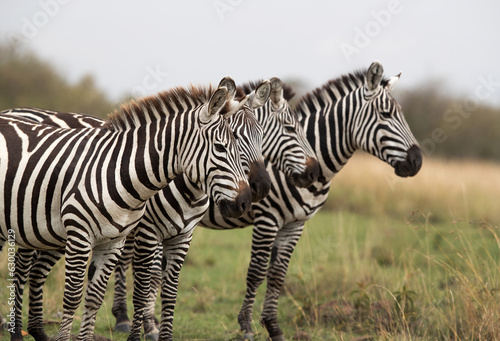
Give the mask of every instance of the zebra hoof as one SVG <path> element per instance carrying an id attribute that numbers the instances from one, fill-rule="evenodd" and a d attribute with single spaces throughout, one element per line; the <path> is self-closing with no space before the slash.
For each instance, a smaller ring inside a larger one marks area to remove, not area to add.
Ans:
<path id="1" fill-rule="evenodd" d="M 254 341 L 254 336 L 253 338 L 254 334 L 252 333 L 245 333 L 243 336 L 243 340 Z"/>
<path id="2" fill-rule="evenodd" d="M 125 322 L 121 322 L 115 325 L 114 330 L 114 332 L 123 333 L 129 333 L 131 328 L 131 322 L 129 321 L 123 321 Z"/>
<path id="3" fill-rule="evenodd" d="M 150 334 L 145 334 L 145 339 L 147 340 L 154 341 L 158 341 L 159 337 L 159 333 L 148 333 Z"/>
<path id="4" fill-rule="evenodd" d="M 23 336 L 19 334 L 15 333 L 17 334 L 12 334 L 11 338 L 9 339 L 12 341 L 23 341 Z M 7 328 L 6 330 L 8 330 Z"/>
<path id="5" fill-rule="evenodd" d="M 286 341 L 286 340 L 283 334 L 279 335 L 277 335 L 269 339 L 269 340 L 274 341 Z"/>

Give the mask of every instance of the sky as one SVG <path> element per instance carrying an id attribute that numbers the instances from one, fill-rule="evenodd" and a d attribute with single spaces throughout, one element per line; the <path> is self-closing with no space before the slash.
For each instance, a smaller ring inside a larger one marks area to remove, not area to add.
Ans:
<path id="1" fill-rule="evenodd" d="M 115 100 L 128 93 L 137 96 L 150 94 L 180 85 L 217 83 L 225 76 L 232 76 L 237 83 L 277 76 L 285 80 L 301 81 L 306 90 L 311 90 L 342 74 L 368 67 L 376 59 L 383 64 L 387 77 L 403 72 L 399 86 L 405 89 L 437 82 L 443 93 L 464 98 L 474 98 L 500 107 L 500 1 L 494 0 L 370 0 L 355 1 L 255 0 L 138 1 L 126 0 L 43 0 L 33 1 L 1 0 L 0 5 L 0 43 L 15 41 L 50 62 L 73 82 L 88 74 L 93 74 L 100 88 Z"/>

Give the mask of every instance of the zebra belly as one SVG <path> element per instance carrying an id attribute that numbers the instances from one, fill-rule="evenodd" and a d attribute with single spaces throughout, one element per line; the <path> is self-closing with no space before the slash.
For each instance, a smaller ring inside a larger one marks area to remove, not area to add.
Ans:
<path id="1" fill-rule="evenodd" d="M 66 231 L 60 221 L 61 220 L 55 220 L 48 226 L 45 224 L 41 225 L 39 224 L 21 225 L 12 223 L 7 225 L 3 219 L 0 223 L 2 227 L 1 228 L 2 236 L 6 236 L 9 235 L 10 241 L 13 237 L 18 246 L 31 249 L 44 250 L 60 249 L 66 245 Z"/>

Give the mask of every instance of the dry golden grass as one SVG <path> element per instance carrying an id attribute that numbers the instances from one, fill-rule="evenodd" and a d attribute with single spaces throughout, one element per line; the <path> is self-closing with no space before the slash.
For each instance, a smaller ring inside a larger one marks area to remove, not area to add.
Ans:
<path id="1" fill-rule="evenodd" d="M 334 178 L 329 200 L 326 209 L 346 209 L 350 211 L 367 214 L 405 216 L 417 209 L 433 221 L 463 220 L 468 221 L 485 220 L 497 226 L 500 221 L 500 211 L 498 202 L 500 191 L 500 164 L 481 161 L 472 161 L 448 160 L 425 158 L 420 172 L 414 178 L 398 178 L 390 166 L 371 156 L 363 153 L 356 153 L 341 172 Z"/>

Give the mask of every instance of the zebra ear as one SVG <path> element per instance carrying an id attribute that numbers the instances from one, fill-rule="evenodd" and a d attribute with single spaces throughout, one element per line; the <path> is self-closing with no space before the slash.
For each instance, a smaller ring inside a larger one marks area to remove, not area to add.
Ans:
<path id="1" fill-rule="evenodd" d="M 283 94 L 283 86 L 282 82 L 279 78 L 275 77 L 274 77 L 270 79 L 271 87 L 271 94 L 270 98 L 274 105 L 281 107 L 282 103 L 283 99 L 284 101 Z"/>
<path id="2" fill-rule="evenodd" d="M 231 77 L 227 76 L 228 77 L 224 77 L 220 82 L 218 86 L 218 88 L 225 87 L 227 88 L 229 97 L 233 99 L 236 93 L 236 86 L 234 81 Z"/>
<path id="3" fill-rule="evenodd" d="M 228 89 L 225 87 L 219 87 L 211 97 L 208 104 L 206 108 L 200 115 L 200 119 L 202 123 L 207 123 L 219 112 L 221 108 L 223 108 L 226 103 L 228 99 Z"/>
<path id="4" fill-rule="evenodd" d="M 250 94 L 249 103 L 248 103 L 251 108 L 254 109 L 258 108 L 264 105 L 268 100 L 271 94 L 271 84 L 269 80 L 265 80 Z"/>
<path id="5" fill-rule="evenodd" d="M 247 95 L 240 100 L 239 101 L 232 99 L 229 102 L 228 109 L 223 116 L 225 117 L 223 118 L 228 118 L 239 111 L 248 101 L 251 95 Z"/>
<path id="6" fill-rule="evenodd" d="M 383 68 L 380 62 L 376 61 L 371 64 L 366 74 L 366 82 L 365 86 L 367 90 L 372 91 L 376 90 L 379 86 L 382 79 L 383 73 Z"/>
<path id="7" fill-rule="evenodd" d="M 401 71 L 399 74 L 395 76 L 390 78 L 385 86 L 387 90 L 389 90 L 393 88 L 393 87 L 398 81 L 399 80 L 402 73 Z"/>

